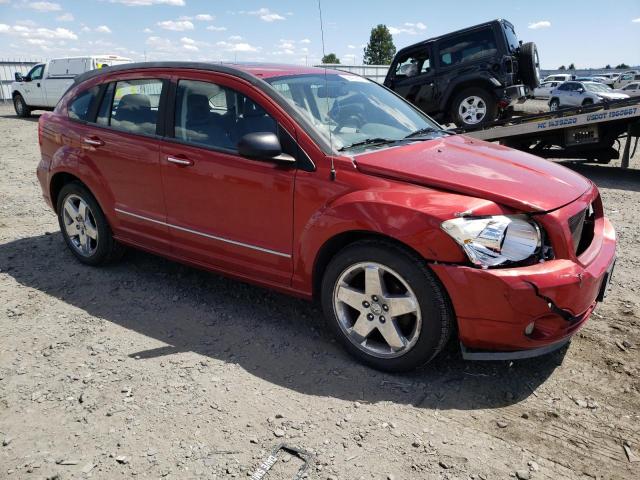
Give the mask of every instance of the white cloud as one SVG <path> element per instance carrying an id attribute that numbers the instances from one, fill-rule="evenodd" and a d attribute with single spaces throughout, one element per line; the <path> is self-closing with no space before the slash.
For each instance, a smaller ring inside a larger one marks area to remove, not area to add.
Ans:
<path id="1" fill-rule="evenodd" d="M 224 41 L 220 41 L 215 44 L 222 49 L 229 52 L 256 52 L 260 50 L 260 48 L 256 47 L 244 42 L 234 43 Z"/>
<path id="2" fill-rule="evenodd" d="M 149 28 L 145 28 L 143 31 L 143 33 L 147 33 L 148 34 L 153 33 L 153 30 Z"/>
<path id="3" fill-rule="evenodd" d="M 415 35 L 427 29 L 427 27 L 424 23 L 420 22 L 415 23 L 411 22 L 406 22 L 400 27 L 392 27 L 394 26 L 389 27 L 389 30 L 392 35 L 404 34 Z"/>
<path id="4" fill-rule="evenodd" d="M 300 40 L 300 43 L 305 44 L 310 44 L 311 42 L 311 40 L 307 38 L 303 38 L 305 39 Z"/>
<path id="5" fill-rule="evenodd" d="M 227 29 L 226 27 L 220 26 L 215 26 L 211 25 L 206 27 L 206 30 L 213 31 L 226 31 Z"/>
<path id="6" fill-rule="evenodd" d="M 529 24 L 528 28 L 531 29 L 538 29 L 547 28 L 551 27 L 551 23 L 550 21 L 544 20 L 545 21 L 540 21 L 532 23 Z"/>
<path id="7" fill-rule="evenodd" d="M 354 45 L 347 45 L 347 48 L 350 49 L 355 49 L 358 48 Z"/>
<path id="8" fill-rule="evenodd" d="M 111 29 L 108 26 L 104 25 L 100 25 L 102 26 L 99 26 L 94 30 L 98 33 L 103 33 L 108 34 L 112 33 Z"/>
<path id="9" fill-rule="evenodd" d="M 86 33 L 91 31 L 91 29 L 87 26 L 85 25 L 84 24 L 80 30 L 82 33 Z"/>
<path id="10" fill-rule="evenodd" d="M 183 44 L 182 46 L 185 50 L 194 51 L 199 51 L 199 49 L 196 45 L 188 44 Z"/>
<path id="11" fill-rule="evenodd" d="M 247 12 L 247 14 L 257 16 L 262 20 L 266 22 L 271 22 L 281 20 L 285 20 L 285 17 L 281 15 L 271 11 L 267 8 L 261 8 L 254 11 Z"/>
<path id="12" fill-rule="evenodd" d="M 46 12 L 59 11 L 63 8 L 57 3 L 43 1 L 36 2 L 31 2 L 26 5 L 30 8 L 42 12 Z"/>
<path id="13" fill-rule="evenodd" d="M 199 14 L 195 16 L 195 20 L 200 21 L 213 21 L 215 18 L 216 17 L 209 14 Z"/>
<path id="14" fill-rule="evenodd" d="M 59 21 L 65 22 L 69 22 L 74 21 L 74 16 L 70 13 L 65 13 L 55 18 Z"/>
<path id="15" fill-rule="evenodd" d="M 185 6 L 185 0 L 109 0 L 113 3 L 118 3 L 122 4 L 126 6 L 134 7 L 141 6 L 166 5 L 177 6 Z"/>
<path id="16" fill-rule="evenodd" d="M 170 20 L 162 21 L 157 23 L 158 26 L 162 28 L 167 30 L 178 31 L 193 30 L 194 26 L 192 22 L 188 20 L 180 20 L 176 21 Z"/>
<path id="17" fill-rule="evenodd" d="M 631 21 L 634 23 L 640 23 L 640 17 L 636 18 Z"/>
<path id="18" fill-rule="evenodd" d="M 18 36 L 27 39 L 34 39 L 67 40 L 75 40 L 78 38 L 76 34 L 70 30 L 63 28 L 50 29 L 41 27 L 39 28 L 31 28 L 21 25 L 15 25 L 11 26 L 6 24 L 0 24 L 0 33 Z"/>
<path id="19" fill-rule="evenodd" d="M 186 44 L 194 44 L 197 42 L 193 39 L 188 37 L 183 37 L 179 40 L 183 43 Z"/>
<path id="20" fill-rule="evenodd" d="M 237 41 L 242 40 L 243 37 L 238 35 L 233 35 L 228 38 L 231 41 Z"/>

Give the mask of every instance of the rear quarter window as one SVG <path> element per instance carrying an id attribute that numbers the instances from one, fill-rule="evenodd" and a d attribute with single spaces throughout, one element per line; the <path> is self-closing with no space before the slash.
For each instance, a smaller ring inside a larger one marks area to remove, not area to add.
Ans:
<path id="1" fill-rule="evenodd" d="M 99 86 L 96 86 L 82 92 L 81 92 L 70 101 L 67 109 L 69 118 L 80 121 L 93 121 L 88 117 L 91 113 L 92 107 L 99 93 Z"/>
<path id="2" fill-rule="evenodd" d="M 472 61 L 486 56 L 495 55 L 497 50 L 494 33 L 491 28 L 485 28 L 480 30 L 462 34 L 440 41 L 438 45 L 438 57 L 442 67 L 452 66 L 463 62 Z"/>

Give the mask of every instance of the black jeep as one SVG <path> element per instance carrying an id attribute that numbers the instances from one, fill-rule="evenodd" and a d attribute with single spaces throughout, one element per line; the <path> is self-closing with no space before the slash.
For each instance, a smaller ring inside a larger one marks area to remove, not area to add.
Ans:
<path id="1" fill-rule="evenodd" d="M 537 88 L 540 80 L 538 53 L 535 44 L 519 42 L 512 24 L 505 20 L 498 19 L 434 38 L 403 48 L 395 56 L 385 79 L 384 85 L 395 91 L 428 114 L 443 122 L 453 122 L 459 127 L 479 127 L 497 119 L 513 100 L 525 96 L 528 89 Z"/>

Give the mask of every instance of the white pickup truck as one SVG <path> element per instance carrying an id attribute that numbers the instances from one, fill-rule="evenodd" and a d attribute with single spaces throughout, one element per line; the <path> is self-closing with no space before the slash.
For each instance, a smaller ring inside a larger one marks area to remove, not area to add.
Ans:
<path id="1" fill-rule="evenodd" d="M 33 110 L 52 110 L 73 81 L 76 76 L 88 71 L 109 66 L 133 62 L 131 59 L 115 55 L 102 55 L 104 56 L 76 57 L 53 59 L 45 63 L 35 65 L 25 77 L 16 72 L 15 80 L 11 85 L 12 98 L 16 114 L 21 117 L 28 117 Z"/>

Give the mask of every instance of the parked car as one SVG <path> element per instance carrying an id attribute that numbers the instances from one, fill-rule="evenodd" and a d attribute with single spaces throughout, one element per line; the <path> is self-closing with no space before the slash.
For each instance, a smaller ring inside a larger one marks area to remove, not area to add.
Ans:
<path id="1" fill-rule="evenodd" d="M 584 106 L 605 101 L 617 100 L 629 98 L 629 95 L 615 92 L 608 86 L 595 82 L 583 82 L 571 81 L 562 83 L 559 87 L 552 91 L 549 103 L 550 110 L 554 111 L 561 107 L 574 106 Z"/>
<path id="2" fill-rule="evenodd" d="M 408 370 L 431 360 L 455 334 L 466 358 L 519 358 L 546 353 L 566 343 L 585 323 L 607 287 L 615 255 L 615 233 L 606 216 L 595 184 L 564 167 L 500 145 L 449 133 L 405 100 L 372 81 L 344 72 L 296 66 L 160 62 L 113 67 L 80 75 L 53 112 L 39 118 L 41 157 L 37 172 L 44 196 L 57 215 L 65 244 L 81 263 L 98 266 L 120 257 L 124 244 L 307 299 L 319 299 L 330 328 L 349 352 L 367 364 L 386 371 Z"/>
<path id="3" fill-rule="evenodd" d="M 544 82 L 553 81 L 562 82 L 574 80 L 576 76 L 572 74 L 554 74 L 546 77 L 542 80 L 543 84 Z"/>
<path id="4" fill-rule="evenodd" d="M 627 72 L 623 73 L 614 81 L 613 86 L 614 89 L 618 89 L 623 87 L 629 83 L 636 81 L 640 81 L 640 74 L 634 71 L 630 71 L 632 72 Z"/>
<path id="5" fill-rule="evenodd" d="M 614 92 L 628 95 L 632 97 L 639 96 L 640 96 L 640 82 L 633 82 L 624 86 L 623 88 L 614 90 Z"/>
<path id="6" fill-rule="evenodd" d="M 595 82 L 607 85 L 607 84 L 603 78 L 595 76 L 592 76 L 588 77 L 578 77 L 574 79 L 575 81 L 580 82 Z"/>
<path id="7" fill-rule="evenodd" d="M 28 117 L 33 110 L 51 110 L 57 103 L 69 86 L 73 84 L 74 77 L 82 73 L 95 69 L 131 62 L 128 58 L 115 55 L 107 55 L 103 56 L 58 58 L 50 60 L 49 62 L 35 65 L 26 76 L 16 71 L 15 81 L 11 83 L 12 98 L 16 114 L 21 117 Z"/>
<path id="8" fill-rule="evenodd" d="M 506 108 L 512 100 L 526 96 L 528 89 L 537 88 L 540 79 L 538 53 L 534 43 L 520 44 L 512 24 L 505 20 L 496 20 L 420 42 L 402 49 L 395 55 L 383 84 L 392 89 L 422 110 L 446 122 L 452 122 L 461 127 L 472 127 L 484 125 L 495 120 L 502 109 Z"/>
<path id="9" fill-rule="evenodd" d="M 541 83 L 539 87 L 538 87 L 533 90 L 533 98 L 549 98 L 551 91 L 558 87 L 562 82 L 558 81 L 549 81 Z"/>

